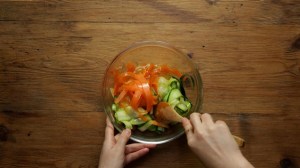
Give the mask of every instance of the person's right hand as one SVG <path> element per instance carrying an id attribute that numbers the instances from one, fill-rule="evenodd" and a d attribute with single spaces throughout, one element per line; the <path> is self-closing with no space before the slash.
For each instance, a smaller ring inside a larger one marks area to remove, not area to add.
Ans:
<path id="1" fill-rule="evenodd" d="M 228 127 L 225 122 L 221 121 L 216 121 L 214 124 L 212 117 L 206 113 L 202 115 L 199 113 L 194 113 L 190 115 L 190 120 L 183 118 L 182 122 L 187 138 L 188 144 L 191 149 L 199 158 L 206 167 L 213 168 L 235 168 L 239 167 L 244 168 L 254 168 L 245 158 L 242 154 L 231 133 Z"/>

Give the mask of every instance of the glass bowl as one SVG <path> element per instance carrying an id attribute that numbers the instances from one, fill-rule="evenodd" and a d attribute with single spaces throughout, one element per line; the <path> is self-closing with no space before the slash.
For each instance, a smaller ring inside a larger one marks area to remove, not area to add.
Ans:
<path id="1" fill-rule="evenodd" d="M 183 84 L 186 93 L 186 97 L 191 101 L 192 107 L 189 113 L 195 112 L 199 112 L 202 106 L 203 94 L 202 82 L 200 74 L 197 67 L 193 62 L 191 58 L 187 56 L 184 52 L 164 42 L 154 41 L 147 41 L 145 42 L 139 42 L 134 44 L 117 55 L 109 65 L 106 71 L 103 83 L 102 89 L 104 110 L 116 129 L 120 132 L 125 128 L 124 126 L 115 122 L 114 113 L 111 108 L 114 101 L 112 96 L 110 90 L 113 86 L 113 76 L 111 72 L 115 69 L 120 68 L 125 68 L 126 63 L 131 62 L 140 65 L 147 64 L 151 63 L 160 65 L 162 64 L 166 64 L 171 67 L 179 70 L 185 77 Z M 167 129 L 162 134 L 158 134 L 154 132 L 141 132 L 138 130 L 133 130 L 132 133 L 131 139 L 135 141 L 143 143 L 158 144 L 165 143 L 173 140 L 177 138 L 183 134 L 184 130 L 180 122 L 174 125 Z"/>

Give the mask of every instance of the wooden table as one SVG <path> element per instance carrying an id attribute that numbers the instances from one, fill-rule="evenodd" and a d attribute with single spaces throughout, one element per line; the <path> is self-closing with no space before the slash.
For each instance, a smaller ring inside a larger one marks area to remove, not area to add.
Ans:
<path id="1" fill-rule="evenodd" d="M 0 1 L 0 167 L 96 167 L 104 137 L 105 116 L 101 100 L 101 85 L 105 69 L 117 53 L 136 41 L 151 40 L 162 40 L 188 51 L 200 69 L 204 84 L 204 106 L 202 112 L 211 113 L 214 118 L 225 120 L 233 133 L 242 137 L 247 141 L 242 153 L 257 167 L 296 167 L 300 165 L 300 17 L 300 4 L 298 0 L 215 0 L 119 1 L 33 1 Z M 165 168 L 190 167 L 201 167 L 201 164 L 187 147 L 184 136 L 174 141 L 158 146 L 145 157 L 133 163 L 128 167 L 161 167 Z"/>

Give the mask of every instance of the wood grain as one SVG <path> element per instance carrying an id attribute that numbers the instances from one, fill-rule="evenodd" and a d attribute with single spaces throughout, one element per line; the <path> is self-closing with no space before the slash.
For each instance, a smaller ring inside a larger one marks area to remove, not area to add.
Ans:
<path id="1" fill-rule="evenodd" d="M 216 120 L 221 119 L 227 122 L 233 134 L 241 137 L 246 140 L 246 147 L 241 150 L 256 167 L 287 167 L 289 163 L 296 167 L 300 165 L 299 129 L 300 112 L 300 4 L 295 0 L 269 0 L 265 1 L 247 0 L 228 0 L 212 1 L 208 0 L 176 1 L 98 1 L 0 1 L 0 167 L 97 167 L 99 155 L 103 140 L 105 115 L 102 110 L 101 85 L 105 70 L 114 56 L 134 42 L 146 40 L 162 40 L 178 47 L 187 52 L 198 66 L 204 83 L 204 102 L 202 112 L 211 113 Z M 185 136 L 167 144 L 160 145 L 144 158 L 133 163 L 127 167 L 202 167 L 200 162 L 187 147 Z"/>
<path id="2" fill-rule="evenodd" d="M 236 24 L 239 22 L 246 23 L 270 24 L 300 23 L 299 12 L 300 8 L 297 0 L 269 0 L 265 1 L 253 0 L 225 0 L 221 1 L 209 0 L 195 0 L 191 1 L 187 0 L 177 1 L 168 0 L 164 1 L 137 1 L 133 0 L 125 1 L 114 1 L 116 2 L 91 0 L 85 1 L 43 1 L 35 0 L 30 2 L 0 2 L 3 7 L 1 13 L 0 20 L 27 21 L 73 21 L 92 22 L 119 23 L 130 22 L 128 23 L 147 22 L 153 23 L 162 22 L 168 22 L 191 23 L 206 22 Z"/>

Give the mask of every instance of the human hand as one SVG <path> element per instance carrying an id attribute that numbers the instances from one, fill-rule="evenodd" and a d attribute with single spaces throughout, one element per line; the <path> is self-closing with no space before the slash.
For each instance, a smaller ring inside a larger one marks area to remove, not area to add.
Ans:
<path id="1" fill-rule="evenodd" d="M 125 129 L 121 134 L 116 134 L 118 135 L 114 136 L 114 128 L 112 124 L 109 120 L 108 117 L 106 120 L 105 139 L 103 143 L 102 151 L 100 156 L 99 167 L 100 168 L 121 168 L 125 166 L 127 164 L 143 156 L 148 153 L 150 148 L 154 148 L 156 146 L 152 144 L 147 144 L 135 143 L 126 145 L 131 135 L 131 131 L 129 129 Z"/>
<path id="2" fill-rule="evenodd" d="M 213 168 L 234 168 L 238 167 L 249 168 L 253 168 L 253 167 L 242 154 L 231 133 L 228 127 L 224 121 L 216 121 L 214 124 L 212 117 L 206 113 L 202 115 L 199 113 L 192 113 L 189 121 L 186 117 L 182 119 L 182 123 L 187 137 L 188 144 L 192 151 L 196 154 L 206 167 Z"/>

